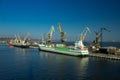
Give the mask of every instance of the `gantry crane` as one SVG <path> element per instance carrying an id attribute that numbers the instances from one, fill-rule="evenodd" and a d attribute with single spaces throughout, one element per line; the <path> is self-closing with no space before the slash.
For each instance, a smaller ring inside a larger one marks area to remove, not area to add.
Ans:
<path id="1" fill-rule="evenodd" d="M 66 38 L 64 38 L 64 36 L 66 33 L 66 31 L 65 33 L 61 27 L 61 25 L 62 24 L 58 23 L 58 27 L 60 34 L 61 42 L 63 45 L 66 40 Z"/>

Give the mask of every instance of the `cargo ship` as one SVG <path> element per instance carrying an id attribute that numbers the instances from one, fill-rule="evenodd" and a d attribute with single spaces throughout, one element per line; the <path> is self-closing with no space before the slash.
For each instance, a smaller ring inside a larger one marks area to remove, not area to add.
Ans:
<path id="1" fill-rule="evenodd" d="M 86 35 L 89 30 L 89 29 L 87 26 L 81 35 L 80 38 L 80 40 L 76 41 L 74 46 L 69 47 L 71 46 L 66 46 L 64 42 L 67 40 L 64 38 L 64 36 L 65 32 L 62 30 L 60 24 L 58 26 L 61 36 L 60 34 L 61 38 L 61 44 L 52 44 L 51 42 L 52 34 L 54 30 L 54 27 L 52 26 L 49 33 L 48 34 L 48 39 L 46 42 L 43 38 L 42 41 L 42 43 L 37 46 L 39 46 L 39 50 L 42 51 L 47 51 L 48 52 L 61 54 L 75 56 L 87 56 L 89 53 L 88 49 L 83 45 L 83 41 Z"/>
<path id="2" fill-rule="evenodd" d="M 77 49 L 73 48 L 67 48 L 69 47 L 62 45 L 64 44 L 54 44 L 57 46 L 51 46 L 43 45 L 39 44 L 39 50 L 41 51 L 45 51 L 49 52 L 62 54 L 74 56 L 85 56 L 89 54 L 89 52 L 87 48 L 79 49 L 81 48 L 75 48 Z"/>
<path id="3" fill-rule="evenodd" d="M 7 41 L 7 44 L 10 46 L 18 47 L 23 48 L 29 48 L 30 44 L 27 39 L 28 33 L 27 36 L 24 37 L 24 39 L 20 39 L 22 38 L 18 35 L 15 35 L 15 39 L 11 39 L 10 41 Z"/>

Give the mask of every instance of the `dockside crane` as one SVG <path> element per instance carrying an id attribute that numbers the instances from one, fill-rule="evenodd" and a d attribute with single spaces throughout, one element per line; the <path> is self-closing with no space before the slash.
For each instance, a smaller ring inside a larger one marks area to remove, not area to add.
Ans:
<path id="1" fill-rule="evenodd" d="M 66 38 L 64 38 L 64 34 L 65 36 L 66 32 L 62 30 L 64 29 L 61 28 L 61 25 L 62 24 L 58 23 L 58 27 L 60 34 L 61 42 L 63 45 L 66 40 Z"/>
<path id="2" fill-rule="evenodd" d="M 85 38 L 88 32 L 90 32 L 90 29 L 87 27 L 86 27 L 83 32 L 82 34 L 81 32 L 80 39 L 80 40 L 84 41 Z"/>
<path id="3" fill-rule="evenodd" d="M 87 26 L 81 34 L 80 33 L 80 37 L 79 41 L 75 42 L 75 49 L 79 48 L 80 49 L 84 49 L 84 46 L 83 42 L 88 32 L 90 32 L 90 30 Z"/>
<path id="4" fill-rule="evenodd" d="M 103 38 L 103 31 L 108 31 L 109 32 L 111 31 L 105 28 L 101 28 L 99 32 L 95 32 L 95 36 L 96 36 L 94 41 L 93 41 L 95 49 L 97 49 L 98 50 L 100 46 L 101 46 L 102 46 Z M 99 40 L 101 40 L 100 43 L 101 41 L 101 45 L 99 43 Z"/>
<path id="5" fill-rule="evenodd" d="M 54 26 L 51 26 L 50 31 L 48 33 L 48 38 L 47 43 L 50 44 L 52 39 L 52 37 L 54 30 Z"/>
<path id="6" fill-rule="evenodd" d="M 103 37 L 103 31 L 105 31 L 109 32 L 111 31 L 105 28 L 101 28 L 100 30 L 101 34 L 100 37 L 101 35 L 101 45 L 102 47 Z"/>

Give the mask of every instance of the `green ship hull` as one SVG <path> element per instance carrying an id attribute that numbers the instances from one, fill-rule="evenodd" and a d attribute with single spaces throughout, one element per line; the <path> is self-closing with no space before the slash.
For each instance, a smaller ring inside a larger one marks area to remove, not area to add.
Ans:
<path id="1" fill-rule="evenodd" d="M 66 55 L 77 56 L 87 56 L 89 54 L 88 49 L 82 49 L 84 50 L 76 49 L 71 49 L 63 47 L 49 47 L 43 46 L 39 46 L 39 50 L 41 51 L 45 51 L 49 52 L 62 54 Z"/>

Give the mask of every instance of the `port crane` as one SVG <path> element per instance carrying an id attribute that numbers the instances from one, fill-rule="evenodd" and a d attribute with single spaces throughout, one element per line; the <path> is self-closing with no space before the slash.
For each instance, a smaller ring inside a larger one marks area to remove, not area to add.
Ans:
<path id="1" fill-rule="evenodd" d="M 90 29 L 87 27 L 86 27 L 83 32 L 80 36 L 80 40 L 82 40 L 82 42 L 85 38 L 88 32 L 90 32 Z"/>
<path id="2" fill-rule="evenodd" d="M 80 49 L 84 49 L 84 45 L 83 42 L 88 32 L 90 32 L 90 30 L 87 26 L 81 34 L 80 33 L 80 38 L 78 42 L 75 43 L 75 49 L 79 48 Z"/>
<path id="3" fill-rule="evenodd" d="M 105 31 L 109 32 L 111 31 L 105 28 L 101 28 L 100 30 L 101 34 L 101 45 L 102 47 L 103 37 L 103 31 Z"/>
<path id="4" fill-rule="evenodd" d="M 61 42 L 63 45 L 66 40 L 66 38 L 64 38 L 64 34 L 65 36 L 66 32 L 62 30 L 64 29 L 61 28 L 61 25 L 62 24 L 58 23 L 58 27 L 60 34 Z"/>
<path id="5" fill-rule="evenodd" d="M 52 37 L 54 30 L 54 26 L 51 26 L 50 31 L 48 33 L 48 38 L 47 43 L 51 43 Z"/>
<path id="6" fill-rule="evenodd" d="M 99 43 L 99 39 L 101 39 L 101 45 L 102 47 L 103 35 L 103 31 L 108 31 L 109 32 L 111 31 L 105 28 L 101 28 L 99 32 L 95 32 L 96 37 L 94 41 L 93 41 L 95 49 L 99 49 L 100 45 Z"/>

